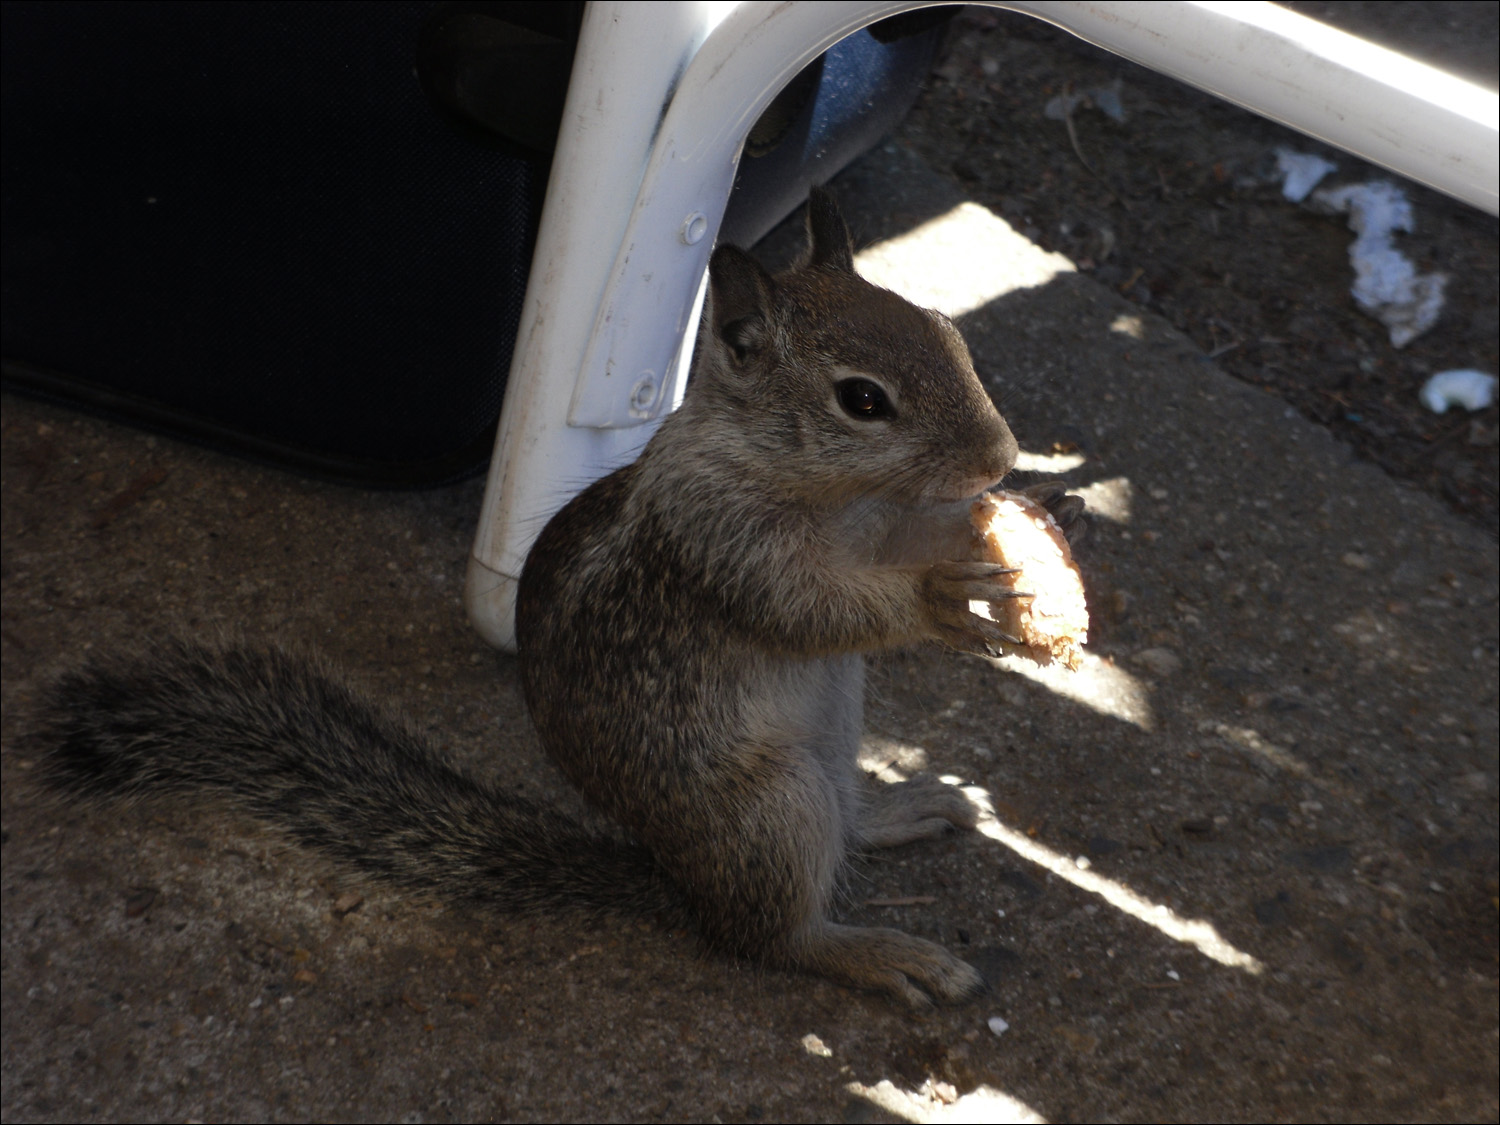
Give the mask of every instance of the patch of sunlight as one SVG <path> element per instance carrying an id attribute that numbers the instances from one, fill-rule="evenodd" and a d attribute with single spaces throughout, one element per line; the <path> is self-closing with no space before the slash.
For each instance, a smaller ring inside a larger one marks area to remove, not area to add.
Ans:
<path id="1" fill-rule="evenodd" d="M 1291 752 L 1264 738 L 1255 729 L 1232 726 L 1224 723 L 1208 720 L 1199 724 L 1199 730 L 1216 734 L 1231 744 L 1249 752 L 1276 767 L 1301 777 L 1311 777 L 1311 772 L 1306 764 Z"/>
<path id="2" fill-rule="evenodd" d="M 1192 946 L 1205 956 L 1221 964 L 1256 974 L 1263 972 L 1264 966 L 1258 959 L 1234 946 L 1220 935 L 1212 923 L 1203 920 L 1183 918 L 1164 904 L 1154 903 L 1122 884 L 1094 871 L 1085 857 L 1075 858 L 1060 854 L 1024 834 L 1009 827 L 990 814 L 982 814 L 978 831 L 1009 848 L 1024 858 L 1081 889 L 1097 895 L 1118 910 L 1147 924 L 1173 940 Z M 978 807 L 983 808 L 990 802 L 988 792 L 978 787 L 968 787 L 963 790 Z"/>
<path id="3" fill-rule="evenodd" d="M 1128 722 L 1146 731 L 1153 729 L 1154 717 L 1146 685 L 1122 667 L 1083 651 L 1078 671 L 1071 671 L 1059 665 L 1040 666 L 1028 659 L 1016 656 L 990 658 L 992 664 L 1001 669 L 1021 675 L 1063 697 L 1082 704 L 1099 714 Z"/>
<path id="4" fill-rule="evenodd" d="M 867 730 L 863 737 L 858 755 L 858 762 L 861 768 L 888 783 L 898 783 L 928 768 L 929 762 L 928 753 L 924 748 Z"/>
<path id="5" fill-rule="evenodd" d="M 1063 255 L 1041 249 L 1012 228 L 1004 219 L 978 204 L 968 201 L 904 234 L 870 246 L 856 255 L 856 267 L 867 280 L 897 293 L 914 303 L 956 317 L 1015 290 L 1040 286 L 1061 274 L 1075 272 L 1075 265 Z"/>
<path id="6" fill-rule="evenodd" d="M 1046 1119 L 1020 1100 L 982 1084 L 966 1095 L 956 1096 L 953 1088 L 929 1081 L 916 1091 L 906 1092 L 887 1079 L 873 1086 L 851 1081 L 846 1088 L 850 1093 L 902 1120 L 919 1123 L 944 1122 L 1043 1123 Z"/>
<path id="7" fill-rule="evenodd" d="M 1087 461 L 1084 455 L 1075 453 L 1053 454 L 1038 454 L 1020 450 L 1014 468 L 1020 471 L 1056 474 L 1062 474 L 1081 466 Z"/>
<path id="8" fill-rule="evenodd" d="M 1115 317 L 1110 326 L 1110 331 L 1126 335 L 1137 340 L 1144 340 L 1145 336 L 1144 322 L 1141 317 L 1128 314 L 1120 314 Z"/>
<path id="9" fill-rule="evenodd" d="M 1133 497 L 1133 490 L 1130 480 L 1124 476 L 1097 481 L 1089 485 L 1069 490 L 1085 499 L 1089 516 L 1098 516 L 1121 524 L 1130 523 Z"/>

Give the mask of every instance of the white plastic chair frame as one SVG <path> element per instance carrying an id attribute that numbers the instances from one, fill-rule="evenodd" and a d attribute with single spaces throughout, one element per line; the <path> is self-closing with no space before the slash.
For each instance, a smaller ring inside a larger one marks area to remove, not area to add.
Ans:
<path id="1" fill-rule="evenodd" d="M 538 237 L 495 452 L 467 577 L 466 602 L 472 623 L 491 644 L 513 650 L 515 588 L 530 544 L 553 513 L 587 484 L 634 458 L 664 414 L 680 402 L 701 307 L 706 269 L 747 132 L 787 80 L 835 42 L 877 20 L 931 3 L 824 3 L 753 0 L 743 3 L 590 3 L 586 11 Z M 1034 15 L 1111 51 L 1497 214 L 1500 99 L 1492 92 L 1268 3 L 1064 2 L 987 3 Z"/>

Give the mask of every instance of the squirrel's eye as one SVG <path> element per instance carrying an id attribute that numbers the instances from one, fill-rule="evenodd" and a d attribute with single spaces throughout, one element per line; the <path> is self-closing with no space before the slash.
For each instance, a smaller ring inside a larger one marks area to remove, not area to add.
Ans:
<path id="1" fill-rule="evenodd" d="M 870 420 L 890 418 L 895 416 L 884 391 L 879 385 L 868 379 L 855 378 L 842 381 L 835 386 L 839 403 L 849 416 L 858 420 Z"/>

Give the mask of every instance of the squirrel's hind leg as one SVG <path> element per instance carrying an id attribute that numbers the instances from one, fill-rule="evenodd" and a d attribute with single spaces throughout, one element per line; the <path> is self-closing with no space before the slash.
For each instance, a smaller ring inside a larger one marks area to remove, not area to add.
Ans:
<path id="1" fill-rule="evenodd" d="M 830 907 L 850 843 L 864 838 L 850 829 L 843 777 L 831 777 L 821 763 L 796 750 L 765 746 L 742 753 L 732 792 L 720 791 L 687 807 L 711 812 L 696 823 L 690 836 L 658 840 L 651 846 L 657 860 L 688 898 L 706 939 L 721 949 L 776 965 L 817 973 L 851 986 L 884 991 L 915 1006 L 962 999 L 976 992 L 984 983 L 976 971 L 937 944 L 893 930 L 842 926 L 829 921 Z M 945 785 L 897 786 L 920 799 L 896 804 L 920 812 L 916 824 L 936 818 L 946 825 L 965 816 L 943 791 L 963 796 Z M 888 821 L 910 824 L 903 814 Z"/>

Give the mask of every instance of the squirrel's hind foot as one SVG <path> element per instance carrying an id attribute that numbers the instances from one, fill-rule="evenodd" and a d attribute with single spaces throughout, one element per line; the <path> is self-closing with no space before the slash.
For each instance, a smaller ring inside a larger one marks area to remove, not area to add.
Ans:
<path id="1" fill-rule="evenodd" d="M 937 944 L 891 929 L 858 927 L 825 923 L 813 934 L 804 938 L 792 960 L 795 966 L 854 987 L 887 993 L 916 1009 L 930 1008 L 934 1002 L 955 1003 L 971 999 L 987 986 L 980 972 Z"/>
<path id="2" fill-rule="evenodd" d="M 876 785 L 869 799 L 859 827 L 859 842 L 866 847 L 889 847 L 924 839 L 938 838 L 956 829 L 971 830 L 976 827 L 981 810 L 962 789 L 930 777 L 920 776 L 906 782 Z"/>

